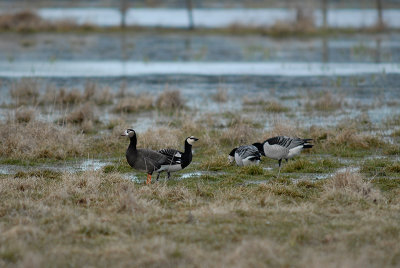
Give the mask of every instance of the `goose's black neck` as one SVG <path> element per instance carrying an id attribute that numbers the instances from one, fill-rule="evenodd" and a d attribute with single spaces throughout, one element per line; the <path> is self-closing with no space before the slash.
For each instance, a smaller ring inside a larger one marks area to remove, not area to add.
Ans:
<path id="1" fill-rule="evenodd" d="M 261 143 L 253 143 L 252 145 L 256 147 L 257 147 L 258 151 L 262 154 L 261 155 L 265 156 L 264 147 L 263 149 L 263 144 Z"/>
<path id="2" fill-rule="evenodd" d="M 136 150 L 137 143 L 137 139 L 136 135 L 132 135 L 134 136 L 130 137 L 130 143 L 128 149 L 132 150 Z"/>
<path id="3" fill-rule="evenodd" d="M 191 155 L 192 151 L 191 148 L 192 150 L 192 145 L 191 145 L 186 141 L 188 140 L 185 140 L 184 151 L 185 155 L 186 153 L 190 153 Z"/>
<path id="4" fill-rule="evenodd" d="M 185 140 L 184 152 L 181 157 L 181 164 L 182 168 L 184 168 L 190 164 L 192 160 L 192 145 L 191 145 Z"/>

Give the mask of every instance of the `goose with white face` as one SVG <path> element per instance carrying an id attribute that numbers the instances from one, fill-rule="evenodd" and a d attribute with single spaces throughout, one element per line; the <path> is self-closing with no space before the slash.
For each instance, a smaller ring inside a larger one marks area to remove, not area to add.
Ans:
<path id="1" fill-rule="evenodd" d="M 123 136 L 127 136 L 131 138 L 132 137 L 137 134 L 135 132 L 133 129 L 128 129 L 122 134 L 120 135 Z"/>
<path id="2" fill-rule="evenodd" d="M 197 141 L 200 139 L 193 137 L 195 136 L 191 136 L 186 139 L 186 141 L 191 145 L 192 145 Z"/>
<path id="3" fill-rule="evenodd" d="M 184 146 L 184 150 L 183 152 L 175 149 L 168 148 L 159 150 L 158 152 L 166 156 L 170 162 L 166 165 L 163 165 L 161 170 L 158 172 L 157 179 L 157 181 L 161 172 L 167 172 L 168 178 L 170 178 L 170 173 L 173 172 L 179 171 L 183 169 L 191 163 L 192 159 L 192 145 L 199 140 L 199 139 L 193 136 L 192 136 L 185 138 Z"/>

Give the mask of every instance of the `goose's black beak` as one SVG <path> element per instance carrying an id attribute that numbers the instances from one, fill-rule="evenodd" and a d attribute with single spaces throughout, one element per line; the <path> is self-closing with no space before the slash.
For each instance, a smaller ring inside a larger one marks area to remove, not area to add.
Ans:
<path id="1" fill-rule="evenodd" d="M 196 138 L 192 138 L 196 141 L 200 140 L 197 138 Z"/>

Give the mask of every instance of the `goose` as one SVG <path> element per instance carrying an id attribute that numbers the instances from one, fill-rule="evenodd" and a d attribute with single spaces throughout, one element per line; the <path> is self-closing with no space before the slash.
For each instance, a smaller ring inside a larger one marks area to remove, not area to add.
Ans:
<path id="1" fill-rule="evenodd" d="M 128 129 L 120 136 L 126 136 L 130 138 L 130 143 L 127 149 L 126 154 L 126 158 L 129 165 L 133 168 L 137 170 L 142 171 L 147 173 L 147 177 L 146 184 L 151 184 L 151 177 L 153 172 L 158 172 L 164 168 L 163 166 L 168 165 L 169 162 L 167 157 L 159 152 L 148 149 L 136 149 L 137 142 L 137 138 L 136 133 L 133 129 Z"/>
<path id="2" fill-rule="evenodd" d="M 192 136 L 185 138 L 184 147 L 184 152 L 179 151 L 175 149 L 172 149 L 168 148 L 159 150 L 158 152 L 166 156 L 169 162 L 169 164 L 165 165 L 162 166 L 162 170 L 158 172 L 156 181 L 157 180 L 158 181 L 161 172 L 166 171 L 168 176 L 168 180 L 170 177 L 170 173 L 182 170 L 190 164 L 192 160 L 192 146 L 195 142 L 199 140 L 199 139 L 193 136 Z"/>
<path id="3" fill-rule="evenodd" d="M 309 142 L 313 139 L 303 139 L 295 137 L 280 136 L 276 136 L 268 139 L 261 143 L 254 143 L 253 145 L 257 147 L 259 151 L 262 155 L 273 159 L 278 160 L 279 170 L 278 177 L 280 173 L 282 159 L 285 159 L 287 163 L 287 161 L 295 156 L 299 155 L 304 148 L 311 148 L 314 146 Z"/>
<path id="4" fill-rule="evenodd" d="M 256 146 L 252 145 L 244 145 L 233 149 L 230 153 L 228 157 L 231 164 L 234 160 L 238 166 L 242 166 L 257 165 L 260 163 L 261 154 Z"/>

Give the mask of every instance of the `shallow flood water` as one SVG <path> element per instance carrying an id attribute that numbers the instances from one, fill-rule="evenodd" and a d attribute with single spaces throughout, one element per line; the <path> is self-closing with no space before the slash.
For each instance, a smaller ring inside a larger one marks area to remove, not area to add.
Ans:
<path id="1" fill-rule="evenodd" d="M 129 36 L 120 33 L 60 34 L 45 33 L 26 35 L 7 33 L 2 35 L 0 62 L 0 119 L 7 119 L 11 110 L 10 106 L 14 100 L 10 94 L 10 88 L 23 77 L 29 77 L 39 83 L 40 94 L 45 94 L 48 84 L 57 90 L 63 88 L 67 90 L 76 89 L 83 92 L 88 82 L 107 88 L 115 95 L 124 87 L 128 96 L 145 93 L 155 96 L 166 90 L 179 90 L 183 97 L 189 114 L 195 119 L 201 118 L 211 113 L 243 115 L 259 122 L 265 130 L 270 130 L 277 121 L 303 127 L 330 127 L 350 119 L 358 120 L 363 115 L 373 124 L 380 124 L 393 115 L 400 113 L 400 34 L 342 36 L 327 38 L 283 39 L 255 36 L 232 36 L 177 34 L 163 34 L 157 35 L 145 33 Z M 44 169 L 73 172 L 101 169 L 110 162 L 91 159 L 69 163 L 28 167 L 12 165 L 0 165 L 0 174 L 10 174 L 23 170 Z M 155 110 L 127 116 L 125 122 L 140 132 L 157 125 L 167 125 L 173 119 Z M 308 101 L 314 100 L 327 92 L 337 96 L 343 105 L 339 109 L 330 111 L 308 111 L 304 108 Z M 267 112 L 256 105 L 244 105 L 244 98 L 256 99 L 264 101 L 275 101 L 287 109 L 286 113 Z M 63 116 L 67 111 L 58 111 L 53 107 L 35 107 L 41 111 L 37 119 L 54 122 Z M 106 123 L 120 115 L 112 111 L 114 103 L 102 107 L 99 120 Z M 209 174 L 204 172 L 181 172 L 176 178 L 185 179 Z M 212 97 L 221 89 L 226 91 L 227 102 L 215 102 Z M 220 117 L 215 124 L 219 127 L 226 127 L 228 118 Z M 127 178 L 137 182 L 144 181 L 133 174 L 126 174 Z M 328 176 L 315 174 L 316 179 Z M 391 136 L 390 130 L 384 135 Z"/>
<path id="2" fill-rule="evenodd" d="M 271 26 L 279 21 L 294 21 L 297 12 L 293 9 L 198 9 L 194 8 L 193 13 L 194 23 L 199 27 L 216 28 L 221 27 L 225 27 L 235 24 L 253 26 Z M 80 24 L 88 23 L 100 26 L 119 26 L 121 19 L 121 14 L 118 9 L 108 8 L 40 8 L 37 13 L 45 19 L 54 20 L 70 19 Z M 131 25 L 151 27 L 188 27 L 188 17 L 186 9 L 146 8 L 135 8 L 127 10 L 126 17 L 126 21 L 127 25 Z M 346 9 L 334 10 L 328 10 L 328 23 L 329 27 L 370 27 L 375 25 L 377 20 L 377 14 L 376 10 L 370 9 Z M 385 24 L 391 27 L 400 27 L 400 10 L 384 10 Z M 316 26 L 322 26 L 322 12 L 318 9 L 313 12 Z"/>
<path id="3" fill-rule="evenodd" d="M 221 76 L 232 75 L 259 76 L 261 75 L 274 76 L 347 76 L 369 74 L 400 74 L 400 64 L 394 63 L 310 63 L 276 62 L 271 63 L 261 62 L 223 62 L 153 62 L 149 63 L 141 62 L 130 62 L 110 61 L 88 62 L 76 61 L 36 62 L 28 61 L 30 62 L 0 62 L 0 77 L 124 77 L 150 75 L 211 75 Z"/>

